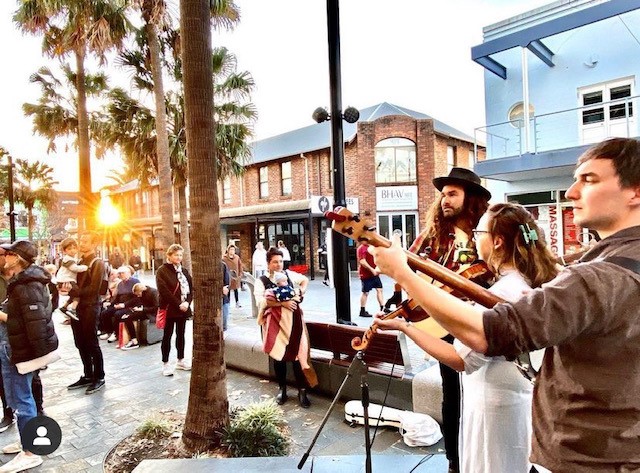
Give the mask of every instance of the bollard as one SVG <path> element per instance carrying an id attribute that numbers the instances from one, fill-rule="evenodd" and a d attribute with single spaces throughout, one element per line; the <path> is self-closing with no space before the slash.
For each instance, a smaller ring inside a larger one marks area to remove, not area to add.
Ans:
<path id="1" fill-rule="evenodd" d="M 241 279 L 247 285 L 250 292 L 250 301 L 252 312 L 252 317 L 257 320 L 258 312 L 258 308 L 255 301 L 254 294 L 254 290 L 255 278 L 251 273 L 247 272 L 243 272 Z"/>

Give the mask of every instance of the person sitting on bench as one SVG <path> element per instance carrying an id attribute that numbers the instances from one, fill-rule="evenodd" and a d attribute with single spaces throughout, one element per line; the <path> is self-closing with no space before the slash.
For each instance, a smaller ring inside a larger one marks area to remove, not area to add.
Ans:
<path id="1" fill-rule="evenodd" d="M 130 340 L 122 349 L 127 350 L 135 349 L 139 347 L 135 326 L 133 322 L 137 320 L 148 320 L 150 316 L 156 314 L 159 305 L 158 298 L 158 292 L 156 288 L 149 287 L 142 283 L 136 283 L 132 289 L 134 297 L 125 303 L 125 307 L 129 313 L 122 316 L 121 320 L 125 323 L 125 327 L 129 336 Z"/>

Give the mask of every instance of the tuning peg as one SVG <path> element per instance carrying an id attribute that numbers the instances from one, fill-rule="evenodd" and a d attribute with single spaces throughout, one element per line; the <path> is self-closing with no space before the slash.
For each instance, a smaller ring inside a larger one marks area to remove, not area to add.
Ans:
<path id="1" fill-rule="evenodd" d="M 343 229 L 343 232 L 349 235 L 352 235 L 353 233 L 353 228 L 351 227 L 347 227 Z"/>
<path id="2" fill-rule="evenodd" d="M 335 221 L 339 223 L 345 222 L 344 221 L 348 218 L 344 216 L 337 213 L 333 211 L 326 211 L 323 216 L 327 219 Z"/>
<path id="3" fill-rule="evenodd" d="M 349 216 L 349 220 L 354 221 L 359 223 L 360 222 L 360 218 L 359 215 L 355 214 L 356 215 Z"/>
<path id="4" fill-rule="evenodd" d="M 376 227 L 374 226 L 366 226 L 363 228 L 367 231 L 371 231 L 374 232 L 376 231 Z"/>

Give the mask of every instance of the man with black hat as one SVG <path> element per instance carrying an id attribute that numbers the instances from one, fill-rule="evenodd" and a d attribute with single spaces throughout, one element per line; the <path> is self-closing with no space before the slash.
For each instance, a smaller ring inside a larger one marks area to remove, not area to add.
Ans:
<path id="1" fill-rule="evenodd" d="M 472 239 L 472 231 L 476 226 L 482 215 L 486 212 L 491 193 L 481 185 L 481 180 L 473 171 L 463 168 L 453 167 L 448 176 L 443 176 L 433 179 L 433 184 L 440 192 L 439 198 L 434 202 L 427 215 L 425 228 L 410 247 L 409 251 L 437 262 L 454 271 L 458 271 L 461 266 L 473 264 L 477 257 L 475 245 Z M 443 426 L 446 454 L 449 461 L 449 473 L 459 472 L 458 449 L 458 439 L 460 412 L 460 388 L 458 372 L 440 363 L 443 389 L 443 403 L 442 408 Z M 387 311 L 392 304 L 398 305 L 402 299 L 401 287 L 396 285 L 394 295 L 384 304 Z M 443 339 L 453 344 L 453 336 L 447 335 Z"/>

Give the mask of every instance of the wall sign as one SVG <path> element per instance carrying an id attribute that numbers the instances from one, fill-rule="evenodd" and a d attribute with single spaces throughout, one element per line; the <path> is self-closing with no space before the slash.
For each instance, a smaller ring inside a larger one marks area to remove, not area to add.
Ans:
<path id="1" fill-rule="evenodd" d="M 334 200 L 332 196 L 311 196 L 310 201 L 310 207 L 312 215 L 323 215 L 325 211 L 332 209 Z M 345 199 L 347 205 L 347 209 L 354 213 L 359 213 L 359 198 L 347 197 Z"/>
<path id="2" fill-rule="evenodd" d="M 376 187 L 376 207 L 377 211 L 415 210 L 418 208 L 418 191 L 417 186 L 385 186 L 385 187 Z"/>

